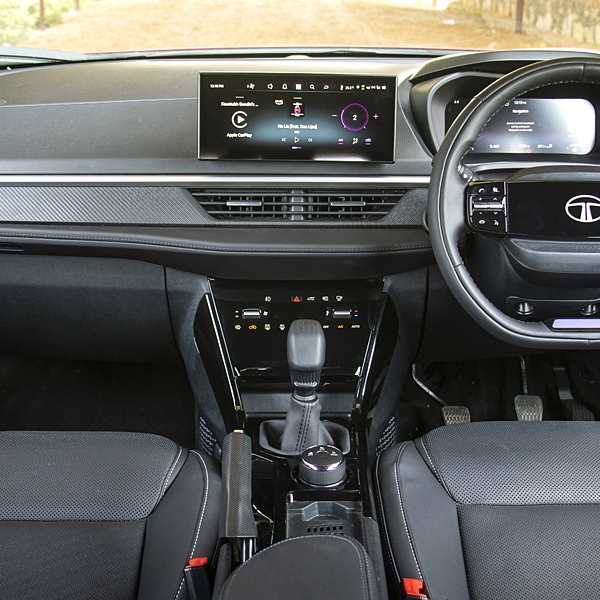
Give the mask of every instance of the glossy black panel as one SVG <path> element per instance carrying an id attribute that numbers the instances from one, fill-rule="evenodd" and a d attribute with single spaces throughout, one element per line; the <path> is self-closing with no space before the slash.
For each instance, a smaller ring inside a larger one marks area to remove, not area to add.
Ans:
<path id="1" fill-rule="evenodd" d="M 508 183 L 508 228 L 510 234 L 565 238 L 584 238 L 600 236 L 600 184 L 596 182 L 553 182 L 532 182 Z"/>
<path id="2" fill-rule="evenodd" d="M 230 359 L 222 334 L 221 328 L 212 296 L 207 294 L 203 297 L 198 310 L 194 325 L 195 339 L 221 412 L 227 432 L 237 429 L 243 429 L 244 415 L 238 389 L 232 375 Z"/>
<path id="3" fill-rule="evenodd" d="M 200 148 L 200 159 L 255 159 L 390 162 L 394 161 L 395 101 L 396 78 L 387 76 L 373 76 L 305 74 L 205 73 L 200 76 L 199 98 Z"/>

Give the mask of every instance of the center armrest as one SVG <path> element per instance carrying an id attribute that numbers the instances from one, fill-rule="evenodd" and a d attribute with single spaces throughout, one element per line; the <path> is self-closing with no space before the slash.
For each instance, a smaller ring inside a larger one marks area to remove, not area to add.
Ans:
<path id="1" fill-rule="evenodd" d="M 334 597 L 346 600 L 379 600 L 372 563 L 363 546 L 354 539 L 334 536 L 306 536 L 286 540 L 269 547 L 256 555 L 235 570 L 224 585 L 221 600 L 295 600 L 329 600 Z"/>

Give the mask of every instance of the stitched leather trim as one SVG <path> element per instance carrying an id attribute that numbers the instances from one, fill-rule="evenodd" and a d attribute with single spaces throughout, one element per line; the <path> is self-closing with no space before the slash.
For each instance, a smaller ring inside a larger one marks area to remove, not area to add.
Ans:
<path id="1" fill-rule="evenodd" d="M 408 525 L 402 499 L 402 493 L 401 493 L 398 469 L 402 454 L 410 442 L 404 442 L 400 446 L 394 462 L 395 478 L 400 508 L 403 522 L 407 535 L 414 561 L 421 580 L 423 580 L 423 576 L 417 559 L 416 552 Z"/>
<path id="2" fill-rule="evenodd" d="M 195 455 L 199 461 L 201 463 L 205 478 L 205 486 L 202 504 L 199 518 L 197 523 L 195 536 L 191 551 L 188 557 L 188 560 L 194 557 L 194 555 L 200 532 L 204 516 L 207 503 L 209 488 L 209 482 L 208 469 L 204 460 L 204 459 L 200 453 L 194 450 L 190 450 L 190 455 Z M 179 599 L 185 580 L 185 578 L 182 574 L 182 578 L 179 587 L 175 596 L 175 600 Z"/>

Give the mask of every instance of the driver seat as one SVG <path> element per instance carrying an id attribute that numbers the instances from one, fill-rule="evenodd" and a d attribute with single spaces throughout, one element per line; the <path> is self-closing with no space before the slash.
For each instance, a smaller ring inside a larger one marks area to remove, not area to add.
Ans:
<path id="1" fill-rule="evenodd" d="M 600 422 L 486 422 L 446 426 L 433 430 L 417 440 L 405 442 L 383 452 L 375 465 L 381 519 L 390 563 L 391 583 L 404 591 L 407 597 L 428 597 L 434 600 L 510 600 L 516 598 L 539 598 L 559 600 L 575 595 L 586 598 L 598 597 L 600 583 Z"/>

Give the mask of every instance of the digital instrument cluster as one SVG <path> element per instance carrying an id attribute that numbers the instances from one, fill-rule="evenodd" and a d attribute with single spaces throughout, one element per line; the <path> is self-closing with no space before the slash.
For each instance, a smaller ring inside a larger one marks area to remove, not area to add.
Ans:
<path id="1" fill-rule="evenodd" d="M 591 152 L 596 143 L 596 115 L 594 107 L 588 100 L 580 98 L 565 98 L 561 99 L 543 98 L 518 98 L 507 103 L 497 112 L 481 133 L 471 151 L 475 153 L 506 153 L 563 154 L 584 155 Z M 469 99 L 455 99 L 446 106 L 446 131 L 468 103 Z"/>

